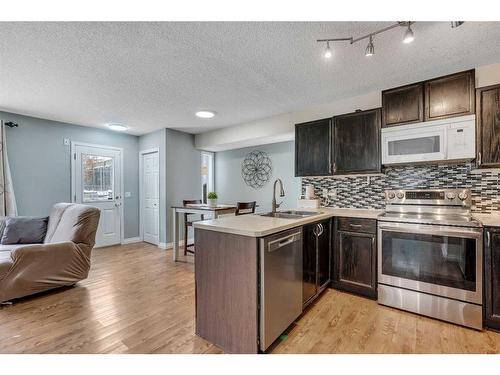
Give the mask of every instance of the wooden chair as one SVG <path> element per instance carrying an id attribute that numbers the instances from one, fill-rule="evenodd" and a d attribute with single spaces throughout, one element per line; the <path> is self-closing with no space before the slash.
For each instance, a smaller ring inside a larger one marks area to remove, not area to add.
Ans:
<path id="1" fill-rule="evenodd" d="M 256 200 L 252 202 L 237 202 L 237 206 L 236 210 L 235 215 L 240 215 L 251 214 L 255 213 L 256 204 Z"/>
<path id="2" fill-rule="evenodd" d="M 188 228 L 192 226 L 195 221 L 191 221 L 189 220 L 189 216 L 194 214 L 184 213 L 184 255 L 186 256 L 188 252 L 192 254 L 194 254 L 195 249 L 194 248 L 194 243 L 191 245 L 193 249 L 189 249 L 188 242 Z M 183 205 L 185 206 L 191 204 L 200 204 L 203 202 L 200 200 L 183 200 Z M 203 220 L 205 216 L 201 215 L 201 220 Z"/>

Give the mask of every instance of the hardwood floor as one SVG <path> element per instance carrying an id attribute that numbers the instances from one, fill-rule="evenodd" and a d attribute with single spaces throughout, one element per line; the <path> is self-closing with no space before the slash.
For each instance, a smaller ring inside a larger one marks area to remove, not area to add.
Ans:
<path id="1" fill-rule="evenodd" d="M 88 279 L 72 287 L 18 300 L 12 305 L 0 306 L 0 353 L 221 353 L 219 349 L 194 334 L 194 273 L 193 256 L 181 257 L 184 262 L 173 264 L 170 251 L 160 250 L 154 246 L 141 243 L 93 250 L 92 269 Z M 381 306 L 374 301 L 328 289 L 323 295 L 303 316 L 288 333 L 287 338 L 273 347 L 272 353 L 500 353 L 500 333 L 489 331 L 480 332 Z"/>

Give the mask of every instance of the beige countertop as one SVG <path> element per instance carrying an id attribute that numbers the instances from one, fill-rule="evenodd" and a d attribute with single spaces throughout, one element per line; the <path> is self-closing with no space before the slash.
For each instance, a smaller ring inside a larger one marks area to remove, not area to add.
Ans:
<path id="1" fill-rule="evenodd" d="M 377 209 L 349 209 L 325 207 L 321 207 L 317 209 L 300 209 L 304 211 L 313 211 L 320 212 L 320 214 L 303 218 L 295 219 L 274 218 L 270 217 L 263 217 L 257 214 L 236 216 L 231 215 L 219 217 L 218 219 L 212 220 L 199 221 L 194 223 L 195 228 L 210 230 L 253 237 L 262 237 L 288 229 L 307 224 L 332 217 L 352 217 L 359 218 L 376 219 L 385 210 Z M 483 226 L 500 227 L 500 212 L 496 214 L 479 214 L 473 213 L 473 217 L 477 220 L 481 222 Z"/>
<path id="2" fill-rule="evenodd" d="M 500 227 L 500 213 L 496 214 L 477 214 L 473 213 L 473 217 L 477 220 L 481 222 L 483 226 L 485 226 Z"/>
<path id="3" fill-rule="evenodd" d="M 350 217 L 375 219 L 384 211 L 373 209 L 341 209 L 335 208 L 323 207 L 316 209 L 300 209 L 304 211 L 314 211 L 320 214 L 297 219 L 291 219 L 264 217 L 257 214 L 234 216 L 224 216 L 217 219 L 201 221 L 196 222 L 192 225 L 196 228 L 253 237 L 261 237 L 306 224 L 333 217 Z"/>

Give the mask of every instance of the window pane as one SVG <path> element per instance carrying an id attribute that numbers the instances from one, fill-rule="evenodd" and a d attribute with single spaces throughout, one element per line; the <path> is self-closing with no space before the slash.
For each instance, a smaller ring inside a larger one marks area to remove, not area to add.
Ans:
<path id="1" fill-rule="evenodd" d="M 213 154 L 207 153 L 201 153 L 201 177 L 202 193 L 202 197 L 203 203 L 207 203 L 207 196 L 208 192 L 213 191 Z"/>
<path id="2" fill-rule="evenodd" d="M 113 200 L 114 195 L 113 176 L 113 169 L 114 159 L 111 157 L 82 154 L 82 172 L 83 194 L 83 202 L 108 201 Z"/>

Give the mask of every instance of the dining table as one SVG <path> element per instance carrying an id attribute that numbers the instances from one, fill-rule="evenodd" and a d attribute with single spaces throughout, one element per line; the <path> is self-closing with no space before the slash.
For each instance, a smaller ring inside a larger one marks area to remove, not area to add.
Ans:
<path id="1" fill-rule="evenodd" d="M 204 216 L 204 218 L 208 217 L 211 219 L 216 219 L 219 215 L 235 213 L 237 208 L 237 205 L 220 204 L 213 206 L 206 204 L 186 204 L 188 205 L 173 206 L 171 207 L 173 212 L 173 259 L 175 263 L 178 259 L 180 231 L 180 215 L 187 213 L 188 214 L 199 214 Z"/>

